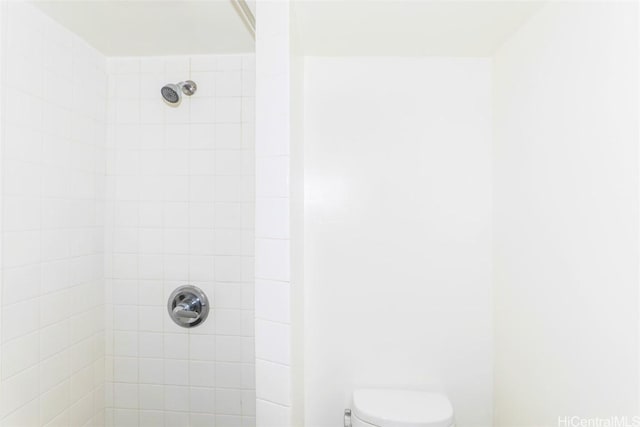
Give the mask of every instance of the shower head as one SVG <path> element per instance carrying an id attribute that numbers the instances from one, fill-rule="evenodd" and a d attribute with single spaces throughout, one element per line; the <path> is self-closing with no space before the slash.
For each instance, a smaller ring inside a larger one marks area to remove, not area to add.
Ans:
<path id="1" fill-rule="evenodd" d="M 181 92 L 186 95 L 189 96 L 193 95 L 196 91 L 197 87 L 196 83 L 190 80 L 186 80 L 188 81 L 180 82 L 177 84 L 167 84 L 161 88 L 161 94 L 164 100 L 167 104 L 171 106 L 176 107 L 180 104 L 182 96 Z"/>
<path id="2" fill-rule="evenodd" d="M 161 90 L 161 94 L 166 103 L 173 106 L 177 106 L 181 100 L 180 90 L 178 86 L 174 84 L 168 84 L 163 86 Z"/>

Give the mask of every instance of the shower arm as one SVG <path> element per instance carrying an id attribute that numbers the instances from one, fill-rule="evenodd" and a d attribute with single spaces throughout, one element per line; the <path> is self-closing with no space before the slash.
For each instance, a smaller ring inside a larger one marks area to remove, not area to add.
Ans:
<path id="1" fill-rule="evenodd" d="M 231 0 L 232 3 L 242 19 L 246 26 L 249 30 L 254 38 L 255 40 L 256 24 L 255 17 L 252 12 L 247 3 L 246 0 Z"/>

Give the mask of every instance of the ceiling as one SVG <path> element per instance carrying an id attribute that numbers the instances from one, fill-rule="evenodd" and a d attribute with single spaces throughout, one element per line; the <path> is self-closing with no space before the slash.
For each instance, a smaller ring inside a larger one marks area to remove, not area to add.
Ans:
<path id="1" fill-rule="evenodd" d="M 35 4 L 48 15 L 84 39 L 90 44 L 107 56 L 140 56 L 194 54 L 215 54 L 254 52 L 254 39 L 239 16 L 230 0 L 183 0 L 179 1 L 165 0 L 144 1 L 130 0 L 35 0 Z"/>
<path id="2" fill-rule="evenodd" d="M 365 0 L 298 0 L 294 9 L 298 35 L 298 48 L 304 55 L 333 56 L 426 56 L 489 56 L 515 31 L 541 7 L 544 1 L 470 1 L 448 0 L 389 0 L 385 1 Z"/>
<path id="3" fill-rule="evenodd" d="M 544 1 L 422 0 L 294 0 L 294 19 L 298 35 L 297 49 L 304 55 L 333 56 L 489 56 L 542 5 Z M 230 0 L 34 0 L 35 4 L 54 19 L 80 36 L 107 56 L 142 56 L 215 53 L 219 54 L 253 52 L 255 42 Z M 255 2 L 250 0 L 248 5 L 255 11 Z"/>

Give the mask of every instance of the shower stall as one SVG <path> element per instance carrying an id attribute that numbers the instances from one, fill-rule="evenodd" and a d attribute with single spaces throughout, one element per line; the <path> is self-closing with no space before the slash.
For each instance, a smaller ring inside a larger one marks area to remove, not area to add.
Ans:
<path id="1" fill-rule="evenodd" d="M 10 427 L 47 426 L 255 426 L 255 391 L 253 274 L 254 204 L 254 41 L 230 3 L 176 2 L 11 2 L 2 2 L 2 290 L 0 366 L 0 425 Z M 227 36 L 235 38 L 233 44 L 219 41 Z"/>
<path id="2" fill-rule="evenodd" d="M 353 390 L 367 388 L 439 392 L 451 401 L 457 427 L 554 427 L 640 415 L 639 183 L 640 6 L 634 1 L 346 1 L 108 0 L 0 0 L 0 427 L 349 427 Z"/>

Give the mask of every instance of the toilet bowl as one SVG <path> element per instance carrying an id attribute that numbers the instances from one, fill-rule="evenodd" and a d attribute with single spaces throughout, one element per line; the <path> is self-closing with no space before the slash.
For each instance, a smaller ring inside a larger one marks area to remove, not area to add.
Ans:
<path id="1" fill-rule="evenodd" d="M 454 427 L 454 417 L 452 405 L 445 394 L 420 391 L 375 389 L 360 389 L 354 391 L 351 411 L 346 411 L 345 425 L 350 424 L 351 427 Z"/>

